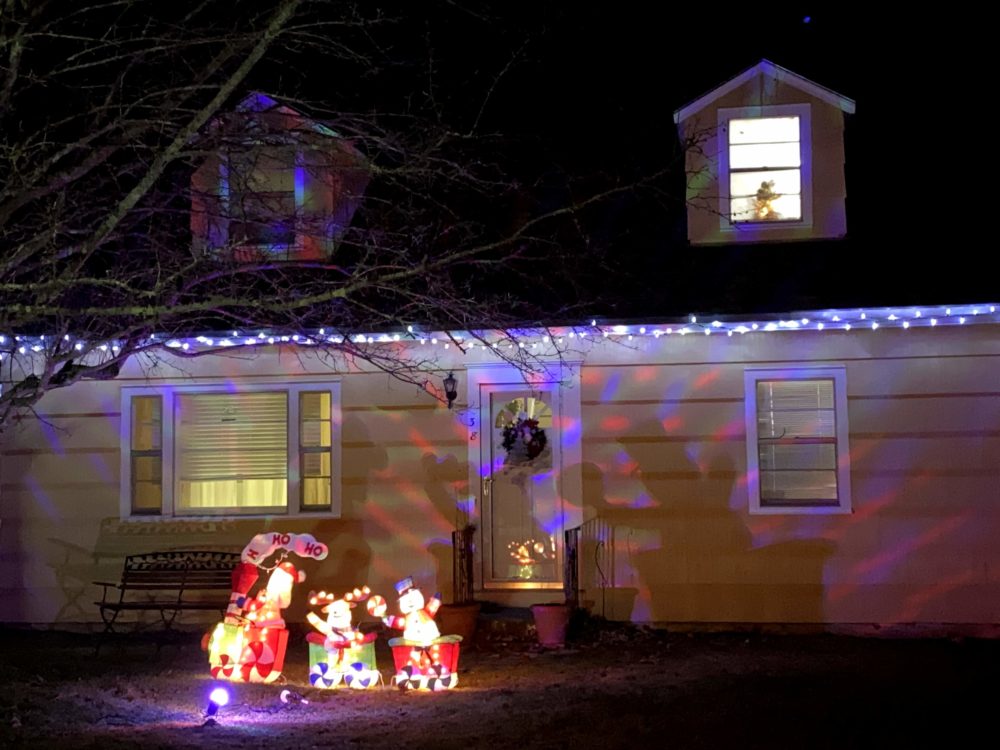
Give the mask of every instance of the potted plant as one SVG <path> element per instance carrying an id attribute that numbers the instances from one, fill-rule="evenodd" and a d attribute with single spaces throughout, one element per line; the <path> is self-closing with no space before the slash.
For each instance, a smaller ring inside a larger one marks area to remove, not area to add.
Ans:
<path id="1" fill-rule="evenodd" d="M 442 633 L 460 635 L 469 648 L 473 643 L 481 604 L 473 599 L 473 567 L 475 526 L 467 523 L 463 528 L 452 533 L 453 551 L 453 603 L 442 605 L 437 614 L 438 625 Z"/>
<path id="2" fill-rule="evenodd" d="M 567 602 L 553 602 L 532 605 L 531 610 L 535 625 L 538 641 L 541 646 L 551 648 L 560 648 L 565 645 L 567 628 L 573 607 Z"/>

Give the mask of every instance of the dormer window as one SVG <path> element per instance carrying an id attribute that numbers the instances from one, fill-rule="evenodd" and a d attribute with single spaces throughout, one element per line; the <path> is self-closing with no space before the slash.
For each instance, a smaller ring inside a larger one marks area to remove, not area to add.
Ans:
<path id="1" fill-rule="evenodd" d="M 796 116 L 730 120 L 728 129 L 730 180 L 730 218 L 731 222 L 764 221 L 789 221 L 802 219 L 802 164 L 800 134 L 800 118 Z"/>
<path id="2" fill-rule="evenodd" d="M 310 261 L 328 258 L 345 236 L 371 176 L 369 166 L 363 155 L 346 139 L 330 128 L 262 94 L 251 94 L 232 112 L 218 118 L 209 129 L 211 153 L 191 175 L 191 215 L 192 247 L 195 252 L 237 262 Z"/>
<path id="3" fill-rule="evenodd" d="M 687 236 L 692 245 L 793 241 L 844 237 L 847 230 L 844 161 L 844 115 L 855 112 L 854 101 L 768 61 L 764 60 L 673 113 L 685 151 L 687 183 Z"/>
<path id="4" fill-rule="evenodd" d="M 296 244 L 296 228 L 301 206 L 296 194 L 296 169 L 294 154 L 289 153 L 286 158 L 281 158 L 280 153 L 272 154 L 251 151 L 243 153 L 231 153 L 223 164 L 226 173 L 222 182 L 224 199 L 228 201 L 227 210 L 230 242 L 244 252 L 251 250 L 268 253 L 286 252 Z"/>
<path id="5" fill-rule="evenodd" d="M 767 225 L 790 225 L 809 226 L 812 219 L 812 203 L 810 129 L 810 105 L 782 105 L 766 107 L 722 108 L 718 111 L 720 154 L 719 162 L 720 182 L 720 230 L 738 229 L 740 225 L 760 224 L 765 232 Z"/>

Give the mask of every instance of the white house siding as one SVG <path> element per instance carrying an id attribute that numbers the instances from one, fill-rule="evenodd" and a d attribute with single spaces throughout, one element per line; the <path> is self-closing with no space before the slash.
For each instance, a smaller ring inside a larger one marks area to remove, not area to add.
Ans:
<path id="1" fill-rule="evenodd" d="M 994 330 L 890 331 L 750 336 L 739 339 L 692 337 L 670 343 L 670 353 L 653 365 L 638 359 L 584 370 L 584 505 L 610 525 L 614 555 L 601 557 L 605 579 L 612 570 L 615 590 L 595 588 L 596 575 L 585 575 L 589 598 L 610 616 L 667 622 L 994 623 L 1000 621 L 996 537 L 1000 527 L 1000 381 L 996 377 L 998 341 Z M 744 477 L 746 467 L 743 372 L 748 366 L 846 365 L 854 512 L 849 515 L 749 515 Z"/>
<path id="2" fill-rule="evenodd" d="M 584 599 L 608 616 L 642 621 L 708 623 L 1000 623 L 1000 384 L 1000 340 L 993 326 L 902 330 L 751 333 L 739 337 L 688 335 L 600 345 L 581 355 L 582 477 Z M 411 574 L 424 589 L 450 595 L 450 538 L 468 498 L 469 429 L 459 417 L 415 389 L 376 373 L 333 374 L 301 349 L 271 349 L 249 356 L 205 357 L 174 368 L 131 368 L 115 381 L 82 383 L 44 396 L 37 414 L 4 434 L 0 472 L 0 621 L 70 624 L 97 619 L 93 579 L 115 579 L 124 554 L 190 546 L 237 549 L 263 529 L 309 531 L 332 547 L 327 561 L 305 564 L 309 586 L 337 589 L 364 583 L 391 594 L 393 581 Z M 273 378 L 340 378 L 342 385 L 342 515 L 338 519 L 119 520 L 120 387 L 194 378 L 205 383 Z M 744 370 L 748 367 L 813 366 L 845 365 L 848 391 L 853 514 L 750 516 L 745 485 Z M 461 359 L 439 349 L 441 375 L 452 367 L 462 381 L 464 363 L 488 361 L 481 351 Z M 593 534 L 609 540 L 604 549 L 594 549 Z M 301 598 L 288 617 L 302 617 Z"/>

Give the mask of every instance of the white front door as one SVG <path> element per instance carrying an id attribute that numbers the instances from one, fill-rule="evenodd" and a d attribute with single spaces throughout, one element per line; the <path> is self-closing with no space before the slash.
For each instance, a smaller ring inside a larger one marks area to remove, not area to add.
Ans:
<path id="1" fill-rule="evenodd" d="M 480 507 L 482 522 L 482 580 L 484 588 L 548 589 L 562 587 L 563 534 L 566 516 L 561 488 L 562 451 L 560 389 L 559 383 L 542 383 L 534 385 L 481 383 L 479 395 L 481 435 L 479 464 L 481 477 Z"/>

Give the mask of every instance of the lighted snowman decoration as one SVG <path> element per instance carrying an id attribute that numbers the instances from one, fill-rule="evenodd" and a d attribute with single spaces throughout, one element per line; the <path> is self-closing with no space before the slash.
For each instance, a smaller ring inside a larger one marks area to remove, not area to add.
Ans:
<path id="1" fill-rule="evenodd" d="M 396 583 L 395 587 L 399 596 L 398 607 L 403 616 L 392 616 L 384 618 L 384 622 L 388 627 L 403 630 L 403 639 L 424 646 L 430 645 L 442 635 L 433 619 L 441 604 L 439 596 L 435 595 L 425 602 L 422 592 L 413 586 L 412 578 L 407 577 Z"/>
<path id="2" fill-rule="evenodd" d="M 422 591 L 413 587 L 413 581 L 408 576 L 395 585 L 399 598 L 398 605 L 401 615 L 383 618 L 383 622 L 389 627 L 403 631 L 403 637 L 389 640 L 397 670 L 392 682 L 402 690 L 412 689 L 436 691 L 450 689 L 458 683 L 454 665 L 457 660 L 457 642 L 462 639 L 457 636 L 442 637 L 434 619 L 441 603 L 438 594 L 425 601 Z"/>

